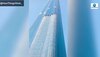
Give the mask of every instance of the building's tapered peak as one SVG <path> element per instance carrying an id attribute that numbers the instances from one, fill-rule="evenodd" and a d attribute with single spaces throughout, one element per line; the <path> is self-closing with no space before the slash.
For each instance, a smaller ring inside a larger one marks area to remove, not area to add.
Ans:
<path id="1" fill-rule="evenodd" d="M 61 13 L 60 15 L 60 9 L 59 5 L 58 0 L 50 0 L 49 3 L 43 12 L 42 11 L 40 15 L 42 16 L 42 17 L 36 20 L 38 21 L 33 25 L 37 25 L 35 28 L 35 29 L 33 28 L 35 27 L 31 28 L 33 30 L 34 29 L 34 30 L 33 33 L 35 31 L 35 33 L 31 35 L 34 35 L 33 40 L 30 47 L 29 56 L 32 57 L 66 57 L 66 52 L 65 48 L 63 32 L 62 26 L 61 15 L 60 17 Z M 38 25 L 37 24 L 38 22 Z"/>

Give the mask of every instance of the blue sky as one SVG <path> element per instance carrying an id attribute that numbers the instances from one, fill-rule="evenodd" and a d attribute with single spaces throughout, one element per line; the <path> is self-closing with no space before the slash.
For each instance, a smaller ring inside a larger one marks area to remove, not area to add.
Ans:
<path id="1" fill-rule="evenodd" d="M 29 22 L 30 28 L 34 22 L 39 14 L 44 8 L 46 5 L 48 1 L 49 0 L 29 0 Z M 98 2 L 99 4 L 99 10 L 91 10 L 92 21 L 93 23 L 92 22 L 94 31 L 95 38 L 96 42 L 95 40 L 96 44 L 96 47 L 98 51 L 99 56 L 98 54 L 99 57 L 100 57 L 100 0 L 91 0 L 91 2 Z M 0 33 L 3 34 L 1 32 L 3 28 L 3 26 L 10 17 L 12 17 L 11 20 L 12 19 L 16 19 L 17 21 L 17 18 L 15 18 L 11 16 L 15 16 L 18 15 L 19 16 L 19 12 L 19 11 L 15 13 L 13 13 L 14 11 L 19 9 L 21 12 L 28 12 L 28 11 L 24 9 L 28 9 L 28 6 L 24 8 L 20 7 L 0 7 Z M 67 44 L 68 30 L 68 19 L 67 4 L 67 0 L 60 0 L 61 12 L 63 25 L 64 33 L 65 40 L 66 44 L 66 48 L 67 48 Z M 3 55 L 5 54 L 6 50 L 5 51 L 3 50 L 5 52 L 0 51 L 0 55 L 2 52 L 3 54 L 1 55 L 0 56 L 3 57 Z M 1 44 L 3 39 L 6 40 L 8 39 L 4 38 L 2 38 L 4 39 L 0 38 L 0 44 Z M 9 38 L 8 43 L 9 44 L 12 40 L 12 38 Z M 5 30 L 5 34 L 3 35 L 8 35 L 6 33 L 6 29 L 8 28 L 5 28 L 4 32 Z M 28 1 L 28 0 L 27 1 L 26 0 L 27 4 L 24 5 L 28 5 Z M 3 47 L 6 47 L 4 45 L 5 45 L 7 44 L 3 44 L 3 45 Z M 18 19 L 20 19 L 22 18 L 18 17 Z M 25 13 L 21 13 L 22 15 Z M 9 46 L 7 46 L 7 47 L 11 47 Z M 10 48 L 8 48 L 8 49 L 12 49 Z M 11 29 L 10 31 L 12 31 Z M 2 50 L 1 48 L 0 50 Z M 5 12 L 7 13 L 4 13 Z M 5 49 L 7 48 L 4 48 Z"/>
<path id="2" fill-rule="evenodd" d="M 13 49 L 14 51 L 13 47 L 15 47 L 20 33 L 23 31 L 21 31 L 22 27 L 21 29 L 22 25 L 23 23 L 24 25 L 24 22 L 26 19 L 28 12 L 28 1 L 29 0 L 25 1 L 25 6 L 23 7 L 12 7 L 8 6 L 8 7 L 3 6 L 5 7 L 0 6 L 0 57 L 11 57 L 13 53 Z"/>

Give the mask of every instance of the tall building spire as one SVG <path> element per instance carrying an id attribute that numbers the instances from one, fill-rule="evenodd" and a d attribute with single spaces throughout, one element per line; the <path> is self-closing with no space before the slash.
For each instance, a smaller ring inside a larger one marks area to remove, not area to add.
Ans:
<path id="1" fill-rule="evenodd" d="M 66 52 L 65 48 L 63 32 L 62 25 L 61 16 L 59 4 L 57 0 L 51 0 L 50 4 L 48 5 L 50 6 L 48 6 L 46 11 L 44 11 L 44 16 L 42 16 L 41 21 L 39 24 L 40 24 L 38 28 L 37 27 L 37 31 L 34 37 L 30 47 L 29 56 L 32 57 L 66 57 Z"/>

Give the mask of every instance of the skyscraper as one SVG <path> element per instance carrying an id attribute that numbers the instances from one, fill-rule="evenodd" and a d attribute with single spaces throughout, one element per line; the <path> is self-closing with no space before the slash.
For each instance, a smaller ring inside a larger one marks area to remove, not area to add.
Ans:
<path id="1" fill-rule="evenodd" d="M 29 56 L 32 57 L 66 57 L 65 43 L 64 40 L 62 25 L 61 16 L 59 2 L 58 0 L 52 0 L 48 1 L 48 3 L 44 11 L 40 13 L 39 18 L 37 21 L 38 23 L 37 22 L 35 26 L 35 22 L 34 25 L 30 30 L 30 39 L 34 38 L 33 39 L 33 40 L 30 45 Z"/>

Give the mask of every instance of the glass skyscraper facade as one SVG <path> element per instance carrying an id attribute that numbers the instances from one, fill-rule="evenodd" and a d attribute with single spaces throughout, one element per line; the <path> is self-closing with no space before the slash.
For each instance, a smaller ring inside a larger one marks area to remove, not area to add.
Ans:
<path id="1" fill-rule="evenodd" d="M 47 5 L 43 11 L 44 12 L 40 12 L 40 14 L 37 19 L 35 23 L 33 25 L 30 30 L 30 44 L 29 57 L 66 57 L 66 52 L 64 38 L 62 24 L 62 22 L 60 10 L 59 1 L 57 0 L 49 0 Z M 32 40 L 34 41 L 31 41 Z"/>

